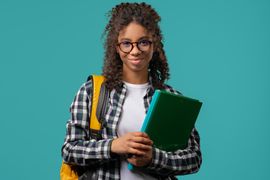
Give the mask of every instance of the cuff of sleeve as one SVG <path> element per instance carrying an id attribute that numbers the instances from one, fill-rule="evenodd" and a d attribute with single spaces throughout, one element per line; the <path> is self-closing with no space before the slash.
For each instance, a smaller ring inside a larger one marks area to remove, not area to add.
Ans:
<path id="1" fill-rule="evenodd" d="M 108 145 L 109 153 L 108 151 L 109 155 L 109 158 L 112 159 L 117 159 L 118 155 L 112 152 L 111 150 L 112 142 L 114 139 L 110 139 Z"/>
<path id="2" fill-rule="evenodd" d="M 166 166 L 167 162 L 167 157 L 166 159 L 167 155 L 166 152 L 154 147 L 153 148 L 152 160 L 151 162 L 146 168 L 150 170 L 153 170 L 158 171 L 162 169 Z"/>
<path id="3" fill-rule="evenodd" d="M 112 139 L 107 139 L 105 140 L 100 140 L 99 143 L 100 144 L 99 148 L 103 149 L 102 150 L 100 155 L 102 159 L 110 159 L 112 158 L 111 149 Z"/>

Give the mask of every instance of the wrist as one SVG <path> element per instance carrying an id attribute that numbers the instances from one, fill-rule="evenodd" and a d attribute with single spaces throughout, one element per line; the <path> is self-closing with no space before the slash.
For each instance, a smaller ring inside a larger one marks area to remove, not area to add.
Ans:
<path id="1" fill-rule="evenodd" d="M 116 139 L 113 139 L 111 143 L 111 153 L 116 153 L 117 155 L 117 147 L 116 143 L 117 145 Z"/>
<path id="2" fill-rule="evenodd" d="M 112 139 L 111 143 L 110 144 L 110 154 L 112 158 L 117 157 L 117 153 L 115 151 L 115 142 L 114 144 L 115 139 Z"/>

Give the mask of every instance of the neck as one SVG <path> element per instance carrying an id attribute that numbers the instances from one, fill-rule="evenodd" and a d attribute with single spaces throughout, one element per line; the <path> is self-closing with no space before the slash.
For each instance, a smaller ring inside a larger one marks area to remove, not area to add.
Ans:
<path id="1" fill-rule="evenodd" d="M 123 72 L 123 81 L 133 84 L 143 84 L 148 82 L 148 71 L 144 72 L 146 73 L 138 72 L 139 73 L 134 72 L 130 73 L 132 72 L 129 72 L 127 73 Z"/>

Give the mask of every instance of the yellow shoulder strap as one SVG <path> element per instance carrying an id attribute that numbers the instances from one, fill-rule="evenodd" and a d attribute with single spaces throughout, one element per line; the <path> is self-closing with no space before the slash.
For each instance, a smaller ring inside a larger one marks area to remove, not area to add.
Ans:
<path id="1" fill-rule="evenodd" d="M 93 88 L 92 99 L 92 105 L 90 119 L 90 129 L 93 130 L 100 130 L 101 126 L 96 116 L 96 112 L 100 93 L 101 85 L 105 79 L 104 76 L 98 75 L 92 75 L 92 84 Z M 72 166 L 64 162 L 63 161 L 61 166 L 60 173 L 60 179 L 63 180 L 78 180 L 78 175 L 76 171 L 72 169 Z"/>
<path id="2" fill-rule="evenodd" d="M 96 113 L 98 102 L 99 97 L 100 93 L 101 86 L 104 80 L 105 80 L 104 76 L 98 75 L 92 75 L 92 83 L 93 89 L 92 98 L 92 102 L 91 106 L 92 106 L 91 110 L 90 119 L 90 129 L 96 130 L 100 130 L 101 126 L 101 125 L 96 116 Z"/>

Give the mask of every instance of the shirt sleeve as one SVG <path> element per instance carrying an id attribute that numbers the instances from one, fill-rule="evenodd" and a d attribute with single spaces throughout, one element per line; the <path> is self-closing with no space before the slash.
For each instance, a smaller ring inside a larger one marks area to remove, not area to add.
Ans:
<path id="1" fill-rule="evenodd" d="M 62 147 L 62 153 L 63 161 L 67 163 L 83 166 L 93 165 L 107 161 L 111 160 L 111 147 L 112 139 L 105 139 L 99 140 L 91 139 L 90 137 L 89 120 L 90 122 L 89 115 L 91 107 L 91 101 L 92 93 L 91 95 L 92 84 L 90 80 L 84 84 L 82 86 L 79 90 L 72 103 L 70 109 L 71 116 L 70 120 L 66 123 L 66 136 L 65 141 Z"/>
<path id="2" fill-rule="evenodd" d="M 197 172 L 200 168 L 202 162 L 202 158 L 200 148 L 200 138 L 198 133 L 196 129 L 194 128 L 191 133 L 190 138 L 189 138 L 187 147 L 185 149 L 179 150 L 172 152 L 168 152 L 161 150 L 157 148 L 153 148 L 153 155 L 151 163 L 146 167 L 146 169 L 151 171 L 162 176 L 180 175 L 189 174 Z"/>

